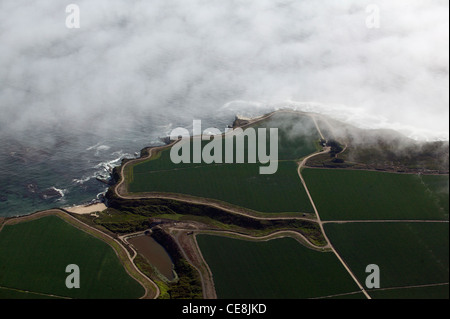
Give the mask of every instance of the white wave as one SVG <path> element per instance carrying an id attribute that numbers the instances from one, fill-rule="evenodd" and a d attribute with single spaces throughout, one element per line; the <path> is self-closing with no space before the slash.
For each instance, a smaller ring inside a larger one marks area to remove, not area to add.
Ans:
<path id="1" fill-rule="evenodd" d="M 92 175 L 92 176 L 85 177 L 85 178 L 78 179 L 74 179 L 71 181 L 77 184 L 81 184 L 81 185 L 90 180 L 91 180 L 91 179 L 96 177 L 96 175 Z"/>
<path id="2" fill-rule="evenodd" d="M 110 172 L 111 172 L 113 168 L 120 165 L 123 158 L 133 158 L 133 155 L 129 154 L 130 153 L 125 153 L 122 151 L 117 151 L 111 154 L 119 157 L 109 161 L 102 162 L 94 166 L 96 167 L 93 168 L 103 168 L 105 171 Z"/>
<path id="3" fill-rule="evenodd" d="M 52 190 L 57 193 L 59 194 L 59 199 L 58 197 L 57 201 L 63 201 L 63 200 L 65 196 L 68 192 L 68 190 L 66 189 L 62 189 L 56 188 L 54 185 L 47 190 Z M 51 199 L 55 198 L 55 194 L 47 194 L 45 192 L 42 195 L 44 200 L 45 199 Z"/>
<path id="4" fill-rule="evenodd" d="M 96 196 L 96 200 L 93 200 L 97 202 L 102 199 L 105 195 L 107 191 L 103 191 L 105 192 L 98 193 Z"/>
<path id="5" fill-rule="evenodd" d="M 102 151 L 109 150 L 111 147 L 107 145 L 101 145 L 96 148 L 98 151 Z"/>
<path id="6" fill-rule="evenodd" d="M 67 192 L 68 192 L 67 189 L 59 189 L 53 186 L 50 188 L 52 189 L 60 194 L 61 198 L 64 197 Z"/>
<path id="7" fill-rule="evenodd" d="M 111 147 L 107 145 L 101 144 L 101 142 L 100 142 L 96 144 L 87 148 L 86 151 L 96 150 L 95 151 L 95 156 L 99 156 L 101 152 L 109 150 Z"/>
<path id="8" fill-rule="evenodd" d="M 86 151 L 87 151 L 97 148 L 101 143 L 100 142 L 96 144 L 87 148 Z"/>

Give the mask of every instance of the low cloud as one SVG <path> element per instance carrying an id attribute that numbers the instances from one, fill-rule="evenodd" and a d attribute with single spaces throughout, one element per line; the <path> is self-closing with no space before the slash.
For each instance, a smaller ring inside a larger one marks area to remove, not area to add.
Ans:
<path id="1" fill-rule="evenodd" d="M 447 1 L 384 1 L 244 0 L 73 0 L 81 9 L 81 29 L 66 29 L 66 3 L 56 0 L 29 1 L 21 0 L 1 0 L 0 5 L 0 132 L 15 131 L 58 125 L 67 130 L 89 129 L 107 133 L 111 124 L 129 127 L 147 117 L 160 124 L 176 121 L 192 122 L 192 118 L 201 119 L 219 114 L 244 113 L 255 114 L 275 108 L 288 106 L 332 115 L 361 126 L 395 128 L 417 138 L 448 138 L 449 97 L 448 93 L 449 21 Z M 380 8 L 380 29 L 366 28 L 367 5 L 374 3 Z"/>

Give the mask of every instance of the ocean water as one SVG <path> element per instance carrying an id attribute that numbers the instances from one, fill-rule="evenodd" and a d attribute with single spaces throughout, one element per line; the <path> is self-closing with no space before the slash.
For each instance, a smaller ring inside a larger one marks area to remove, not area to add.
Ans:
<path id="1" fill-rule="evenodd" d="M 95 133 L 85 128 L 78 131 L 68 130 L 63 127 L 40 128 L 18 133 L 2 133 L 0 141 L 1 150 L 0 157 L 0 217 L 25 215 L 41 210 L 57 207 L 65 207 L 89 203 L 101 200 L 102 195 L 106 192 L 108 185 L 96 179 L 107 180 L 113 167 L 120 165 L 122 159 L 138 157 L 142 148 L 149 146 L 163 145 L 161 138 L 167 136 L 173 128 L 180 126 L 188 129 L 192 128 L 192 119 L 188 118 L 174 123 L 169 119 L 147 117 L 133 120 L 128 126 L 116 128 L 112 124 L 110 129 Z M 234 121 L 234 115 L 230 113 L 216 117 L 209 117 L 203 120 L 204 128 L 215 127 L 224 131 L 226 126 Z"/>

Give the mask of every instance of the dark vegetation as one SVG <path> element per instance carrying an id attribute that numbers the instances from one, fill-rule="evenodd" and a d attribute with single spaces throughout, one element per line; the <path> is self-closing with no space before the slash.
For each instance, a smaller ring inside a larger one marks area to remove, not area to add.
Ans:
<path id="1" fill-rule="evenodd" d="M 398 132 L 391 130 L 367 130 L 361 129 L 336 121 L 329 119 L 327 121 L 333 127 L 333 131 L 325 121 L 319 121 L 319 125 L 326 138 L 338 144 L 347 144 L 347 149 L 341 153 L 342 149 L 333 143 L 331 152 L 331 159 L 327 154 L 323 154 L 310 159 L 306 165 L 313 167 L 367 169 L 385 171 L 390 171 L 410 173 L 437 174 L 449 174 L 449 141 L 443 141 L 423 142 L 416 141 L 405 136 Z M 339 153 L 339 156 L 333 156 Z"/>
<path id="2" fill-rule="evenodd" d="M 129 233 L 146 230 L 150 227 L 152 222 L 151 218 L 161 215 L 185 215 L 203 217 L 208 217 L 213 220 L 226 225 L 233 225 L 246 230 L 264 231 L 269 232 L 284 229 L 291 229 L 299 232 L 308 238 L 319 247 L 327 244 L 321 233 L 320 228 L 316 223 L 304 220 L 286 219 L 260 220 L 245 216 L 230 213 L 211 206 L 188 203 L 183 203 L 175 200 L 161 199 L 153 199 L 125 200 L 117 197 L 111 190 L 106 195 L 108 202 L 109 209 L 119 211 L 122 215 L 121 219 L 110 221 L 99 219 L 94 220 L 100 225 L 116 233 Z"/>
<path id="3" fill-rule="evenodd" d="M 162 246 L 163 246 L 171 257 L 176 272 L 178 276 L 178 281 L 169 283 L 168 293 L 171 299 L 202 299 L 202 284 L 198 273 L 193 266 L 192 267 L 183 256 L 175 240 L 160 227 L 154 227 L 151 236 Z"/>
<path id="4" fill-rule="evenodd" d="M 350 161 L 364 164 L 370 168 L 389 170 L 395 170 L 399 172 L 412 172 L 433 173 L 448 174 L 449 170 L 449 146 L 448 142 L 437 141 L 435 142 L 412 143 L 402 148 L 396 148 L 395 142 L 389 143 L 382 141 L 366 145 L 359 145 L 350 149 L 342 154 L 342 158 L 346 159 Z"/>
<path id="5" fill-rule="evenodd" d="M 346 161 L 344 159 L 340 158 L 338 158 L 338 154 L 340 154 L 344 149 L 340 143 L 338 141 L 331 139 L 326 144 L 326 146 L 330 147 L 330 151 L 329 154 L 332 159 L 331 160 L 332 163 L 335 164 L 342 164 Z"/>

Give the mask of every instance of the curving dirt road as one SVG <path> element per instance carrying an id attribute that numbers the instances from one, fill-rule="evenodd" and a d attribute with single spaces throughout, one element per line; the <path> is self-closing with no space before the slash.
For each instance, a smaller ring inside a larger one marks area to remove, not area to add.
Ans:
<path id="1" fill-rule="evenodd" d="M 321 218 L 316 206 L 311 195 L 304 179 L 301 173 L 302 168 L 304 167 L 306 162 L 311 158 L 320 154 L 327 153 L 331 150 L 328 146 L 323 152 L 318 152 L 310 155 L 304 158 L 298 167 L 298 174 L 312 205 L 316 215 L 318 223 L 321 229 L 322 233 L 324 237 L 327 242 L 327 247 L 331 249 L 358 286 L 365 295 L 367 299 L 371 299 L 370 295 L 367 292 L 359 281 L 349 267 L 338 253 L 331 243 L 325 232 Z"/>

